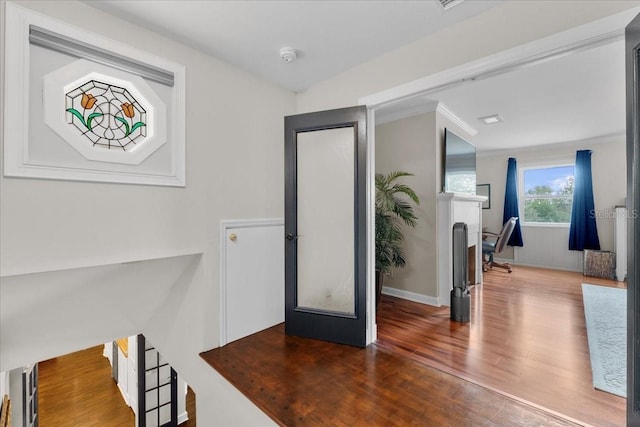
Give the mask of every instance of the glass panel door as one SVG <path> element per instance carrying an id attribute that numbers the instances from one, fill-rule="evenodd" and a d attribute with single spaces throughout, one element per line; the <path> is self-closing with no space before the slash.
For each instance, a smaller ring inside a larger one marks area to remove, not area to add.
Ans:
<path id="1" fill-rule="evenodd" d="M 285 118 L 285 328 L 287 334 L 359 346 L 366 346 L 366 194 L 367 114 L 366 107 L 361 106 L 289 116 Z"/>
<path id="2" fill-rule="evenodd" d="M 354 191 L 353 186 L 355 151 L 355 136 L 353 127 L 321 130 L 299 133 L 297 139 L 297 297 L 297 307 L 302 308 L 354 315 L 355 310 L 354 267 Z"/>

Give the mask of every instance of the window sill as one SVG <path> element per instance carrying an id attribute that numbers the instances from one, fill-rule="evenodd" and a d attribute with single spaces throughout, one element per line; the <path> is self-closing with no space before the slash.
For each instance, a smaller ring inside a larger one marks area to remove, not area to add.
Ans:
<path id="1" fill-rule="evenodd" d="M 570 228 L 570 224 L 568 223 L 546 223 L 525 222 L 521 223 L 522 228 L 523 227 L 534 227 L 553 228 Z"/>

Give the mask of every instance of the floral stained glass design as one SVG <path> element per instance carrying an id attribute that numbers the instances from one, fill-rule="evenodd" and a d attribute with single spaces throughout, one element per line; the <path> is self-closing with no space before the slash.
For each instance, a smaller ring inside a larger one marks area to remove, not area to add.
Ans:
<path id="1" fill-rule="evenodd" d="M 65 99 L 68 124 L 73 124 L 94 148 L 112 149 L 130 151 L 146 137 L 147 110 L 131 94 L 127 89 L 95 80 L 91 80 L 66 93 Z"/>

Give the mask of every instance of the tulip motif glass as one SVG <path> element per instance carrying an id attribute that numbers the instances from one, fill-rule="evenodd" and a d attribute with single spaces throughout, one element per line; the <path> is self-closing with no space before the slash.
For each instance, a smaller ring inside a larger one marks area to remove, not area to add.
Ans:
<path id="1" fill-rule="evenodd" d="M 65 104 L 67 116 L 67 122 L 87 138 L 87 143 L 98 149 L 110 149 L 130 151 L 143 142 L 147 134 L 147 109 L 124 88 L 94 80 L 90 80 L 65 94 Z"/>

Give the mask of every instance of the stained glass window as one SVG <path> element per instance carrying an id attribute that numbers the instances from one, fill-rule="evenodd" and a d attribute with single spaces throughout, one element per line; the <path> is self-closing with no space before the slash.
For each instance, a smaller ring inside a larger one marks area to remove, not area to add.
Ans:
<path id="1" fill-rule="evenodd" d="M 68 123 L 74 126 L 95 148 L 112 149 L 129 151 L 144 140 L 146 134 L 147 110 L 131 94 L 127 89 L 95 80 L 90 80 L 65 94 L 65 99 Z"/>

